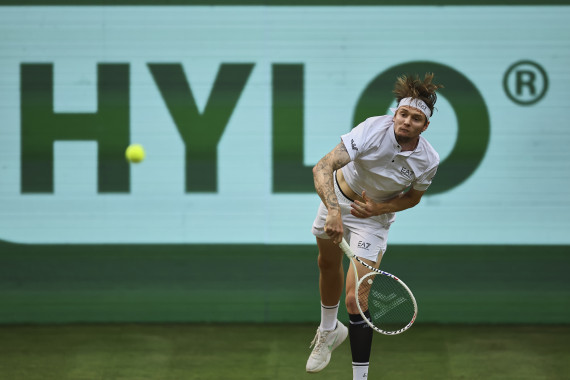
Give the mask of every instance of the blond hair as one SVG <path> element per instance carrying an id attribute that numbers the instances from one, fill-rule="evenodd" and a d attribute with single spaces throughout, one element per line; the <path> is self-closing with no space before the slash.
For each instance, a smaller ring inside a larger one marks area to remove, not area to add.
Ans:
<path id="1" fill-rule="evenodd" d="M 436 90 L 443 87 L 443 85 L 433 83 L 434 73 L 426 73 L 423 82 L 417 74 L 413 75 L 403 75 L 397 78 L 393 92 L 395 95 L 398 103 L 404 98 L 410 97 L 415 99 L 419 99 L 426 103 L 432 114 L 437 98 Z"/>

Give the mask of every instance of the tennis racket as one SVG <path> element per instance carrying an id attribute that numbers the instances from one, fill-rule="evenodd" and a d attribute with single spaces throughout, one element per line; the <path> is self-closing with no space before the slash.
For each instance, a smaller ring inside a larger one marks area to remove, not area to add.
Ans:
<path id="1" fill-rule="evenodd" d="M 360 313 L 369 326 L 379 333 L 387 335 L 394 335 L 402 333 L 411 327 L 417 317 L 417 303 L 412 293 L 406 284 L 394 275 L 372 267 L 354 255 L 344 237 L 339 246 L 350 260 L 354 269 L 356 282 L 355 293 L 358 308 Z M 357 269 L 356 265 L 362 265 L 370 271 L 359 278 Z M 368 310 L 371 317 L 366 316 L 364 312 Z"/>

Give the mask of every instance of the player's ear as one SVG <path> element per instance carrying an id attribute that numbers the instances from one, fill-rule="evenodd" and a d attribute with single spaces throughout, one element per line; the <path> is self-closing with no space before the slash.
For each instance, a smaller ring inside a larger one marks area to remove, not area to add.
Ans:
<path id="1" fill-rule="evenodd" d="M 430 121 L 427 121 L 424 126 L 422 130 L 423 133 L 425 130 L 427 130 L 428 127 L 430 123 Z"/>

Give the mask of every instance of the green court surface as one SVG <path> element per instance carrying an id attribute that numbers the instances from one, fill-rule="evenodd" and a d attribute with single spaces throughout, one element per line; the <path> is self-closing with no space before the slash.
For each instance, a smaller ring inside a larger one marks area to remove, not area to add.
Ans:
<path id="1" fill-rule="evenodd" d="M 112 325 L 72 325 L 0 326 L 0 371 L 2 379 L 19 380 L 112 380 L 269 379 L 351 379 L 351 360 L 348 340 L 336 350 L 328 367 L 318 374 L 307 374 L 304 369 L 316 325 L 310 324 L 116 324 Z M 491 325 L 418 325 L 398 337 L 375 334 L 369 379 L 462 380 L 478 379 L 495 380 L 545 380 L 568 379 L 570 372 L 570 326 L 552 325 L 523 325 L 513 326 Z"/>

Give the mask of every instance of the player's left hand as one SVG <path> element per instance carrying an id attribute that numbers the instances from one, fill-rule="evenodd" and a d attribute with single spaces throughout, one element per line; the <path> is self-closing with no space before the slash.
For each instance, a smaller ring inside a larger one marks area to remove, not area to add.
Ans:
<path id="1" fill-rule="evenodd" d="M 362 193 L 362 198 L 364 202 L 358 201 L 360 200 L 355 200 L 355 202 L 351 204 L 351 214 L 356 217 L 361 218 L 367 218 L 376 215 L 375 210 L 376 203 L 366 196 L 366 192 L 364 190 Z"/>

